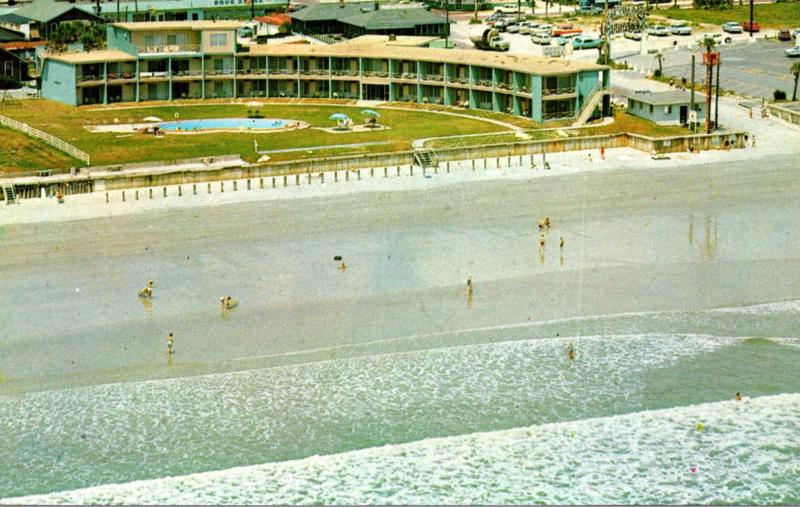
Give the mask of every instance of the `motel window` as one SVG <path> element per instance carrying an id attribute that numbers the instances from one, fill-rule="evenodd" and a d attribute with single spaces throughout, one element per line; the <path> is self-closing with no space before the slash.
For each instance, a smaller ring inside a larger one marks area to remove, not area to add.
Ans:
<path id="1" fill-rule="evenodd" d="M 227 41 L 228 33 L 211 33 L 210 36 L 210 43 L 211 47 L 222 47 L 227 46 Z"/>
<path id="2" fill-rule="evenodd" d="M 667 106 L 666 105 L 664 109 L 666 114 L 671 114 L 672 112 L 672 106 L 670 105 Z"/>
<path id="3" fill-rule="evenodd" d="M 654 113 L 654 106 L 651 104 L 649 107 L 649 111 L 651 114 Z"/>
<path id="4" fill-rule="evenodd" d="M 7 61 L 8 62 L 4 62 L 4 75 L 6 76 L 13 77 L 14 73 L 13 62 Z"/>
<path id="5" fill-rule="evenodd" d="M 167 36 L 167 44 L 170 46 L 177 46 L 182 48 L 186 43 L 186 38 L 184 34 L 173 34 Z"/>

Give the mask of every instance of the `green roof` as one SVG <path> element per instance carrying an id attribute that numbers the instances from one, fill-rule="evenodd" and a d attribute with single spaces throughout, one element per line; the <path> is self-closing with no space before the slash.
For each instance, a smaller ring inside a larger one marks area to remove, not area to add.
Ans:
<path id="1" fill-rule="evenodd" d="M 445 18 L 422 8 L 414 8 L 402 9 L 393 8 L 389 9 L 381 9 L 363 13 L 345 18 L 341 21 L 350 25 L 361 27 L 370 30 L 411 28 L 421 25 L 442 24 L 446 23 Z"/>
<path id="2" fill-rule="evenodd" d="M 362 6 L 371 8 L 375 5 L 371 2 L 363 3 L 345 3 L 343 7 L 336 3 L 319 3 L 289 14 L 291 18 L 301 21 L 314 21 L 341 20 L 347 17 L 362 13 Z"/>
<path id="3" fill-rule="evenodd" d="M 4 28 L 0 27 L 0 42 L 15 42 L 25 40 L 25 37 L 21 34 L 17 32 Z"/>
<path id="4" fill-rule="evenodd" d="M 17 25 L 26 24 L 32 21 L 30 18 L 23 16 L 18 15 L 12 12 L 4 15 L 0 15 L 0 22 L 3 23 L 13 24 Z"/>
<path id="5" fill-rule="evenodd" d="M 67 2 L 58 2 L 51 0 L 37 0 L 31 3 L 26 4 L 13 12 L 14 15 L 25 17 L 41 23 L 47 23 L 56 18 L 72 10 L 76 10 L 82 14 L 91 16 L 95 18 L 100 19 L 94 14 Z"/>

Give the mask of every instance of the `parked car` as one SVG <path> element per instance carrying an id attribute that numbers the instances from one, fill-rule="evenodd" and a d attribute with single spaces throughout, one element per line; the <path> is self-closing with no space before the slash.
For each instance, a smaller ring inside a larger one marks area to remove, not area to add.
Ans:
<path id="1" fill-rule="evenodd" d="M 792 35 L 789 29 L 780 29 L 777 36 L 778 40 L 783 41 L 791 41 L 792 39 Z"/>
<path id="2" fill-rule="evenodd" d="M 662 25 L 652 25 L 647 27 L 646 31 L 648 35 L 659 36 L 666 36 L 670 34 L 666 26 Z"/>
<path id="3" fill-rule="evenodd" d="M 676 22 L 670 26 L 669 30 L 672 35 L 692 35 L 692 29 L 690 25 L 686 22 Z"/>
<path id="4" fill-rule="evenodd" d="M 600 7 L 596 6 L 583 6 L 579 7 L 578 12 L 585 14 L 596 15 L 600 14 L 604 12 L 604 9 Z"/>
<path id="5" fill-rule="evenodd" d="M 624 34 L 624 38 L 632 40 L 639 41 L 643 38 L 640 32 L 625 32 Z"/>
<path id="6" fill-rule="evenodd" d="M 743 33 L 744 30 L 741 24 L 737 22 L 727 22 L 721 26 L 723 31 L 729 33 Z"/>
<path id="7" fill-rule="evenodd" d="M 507 20 L 501 19 L 494 23 L 493 28 L 494 28 L 500 32 L 505 32 L 507 28 L 508 24 Z"/>
<path id="8" fill-rule="evenodd" d="M 800 27 L 798 27 L 793 30 L 792 34 L 795 39 L 800 39 Z"/>
<path id="9" fill-rule="evenodd" d="M 514 22 L 507 25 L 506 26 L 506 31 L 509 33 L 518 33 L 520 30 L 520 24 Z"/>
<path id="10" fill-rule="evenodd" d="M 557 45 L 562 46 L 564 46 L 569 43 L 576 37 L 581 34 L 577 33 L 568 33 L 557 37 L 556 41 Z"/>
<path id="11" fill-rule="evenodd" d="M 546 24 L 537 24 L 535 28 L 536 28 L 537 31 L 546 31 L 547 33 L 552 35 L 553 27 L 553 25 L 544 23 Z"/>
<path id="12" fill-rule="evenodd" d="M 743 30 L 743 31 L 752 33 L 759 32 L 760 30 L 760 26 L 757 22 L 753 22 L 752 27 L 749 21 L 747 21 L 742 24 Z"/>
<path id="13" fill-rule="evenodd" d="M 800 45 L 790 48 L 786 49 L 784 54 L 788 57 L 800 57 Z"/>
<path id="14" fill-rule="evenodd" d="M 550 45 L 552 40 L 551 35 L 547 32 L 537 31 L 533 33 L 531 39 L 534 44 L 546 45 Z"/>
<path id="15" fill-rule="evenodd" d="M 732 42 L 732 38 L 728 35 L 720 33 L 714 33 L 712 34 L 705 34 L 704 37 L 698 40 L 698 45 L 702 46 L 703 41 L 705 37 L 713 38 L 716 42 L 718 44 L 724 43 L 728 44 Z"/>
<path id="16" fill-rule="evenodd" d="M 591 49 L 600 47 L 603 43 L 602 39 L 598 37 L 587 35 L 579 35 L 573 39 L 572 44 L 573 49 Z"/>

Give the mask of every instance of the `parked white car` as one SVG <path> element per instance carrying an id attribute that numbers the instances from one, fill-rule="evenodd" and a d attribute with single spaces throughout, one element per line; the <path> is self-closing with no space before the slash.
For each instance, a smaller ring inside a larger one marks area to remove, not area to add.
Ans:
<path id="1" fill-rule="evenodd" d="M 544 23 L 546 24 L 537 24 L 536 29 L 536 31 L 547 32 L 547 33 L 552 35 L 553 27 L 553 25 Z"/>
<path id="2" fill-rule="evenodd" d="M 685 22 L 676 22 L 670 26 L 669 30 L 672 35 L 692 35 L 692 29 L 690 25 Z"/>
<path id="3" fill-rule="evenodd" d="M 534 32 L 531 38 L 534 44 L 547 45 L 551 45 L 551 35 L 545 31 L 538 31 Z"/>
<path id="4" fill-rule="evenodd" d="M 785 55 L 788 57 L 800 57 L 800 45 L 791 48 L 785 49 Z"/>
<path id="5" fill-rule="evenodd" d="M 648 35 L 657 36 L 665 36 L 669 35 L 669 31 L 667 27 L 663 25 L 652 25 L 647 27 L 646 31 Z"/>
<path id="6" fill-rule="evenodd" d="M 532 34 L 534 30 L 538 25 L 538 24 L 530 22 L 522 22 L 520 25 L 519 33 L 521 34 L 528 35 Z"/>
<path id="7" fill-rule="evenodd" d="M 740 23 L 736 22 L 727 22 L 721 26 L 724 31 L 730 33 L 743 33 L 744 29 Z"/>

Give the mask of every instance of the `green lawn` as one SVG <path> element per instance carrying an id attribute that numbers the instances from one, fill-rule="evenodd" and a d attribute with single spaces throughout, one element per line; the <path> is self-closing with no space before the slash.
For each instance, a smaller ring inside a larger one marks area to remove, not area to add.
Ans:
<path id="1" fill-rule="evenodd" d="M 667 9 L 655 11 L 650 15 L 690 21 L 696 23 L 705 23 L 719 25 L 729 21 L 745 22 L 749 20 L 749 4 L 741 6 L 737 5 L 730 9 L 720 10 L 690 9 Z M 773 3 L 771 4 L 755 4 L 754 11 L 754 20 L 764 28 L 792 28 L 800 26 L 800 3 Z"/>
<path id="2" fill-rule="evenodd" d="M 370 152 L 408 150 L 413 139 L 449 135 L 496 132 L 506 130 L 501 126 L 476 119 L 437 114 L 421 110 L 400 110 L 375 108 L 381 115 L 379 122 L 390 128 L 383 131 L 356 133 L 334 134 L 310 128 L 293 131 L 257 134 L 243 133 L 213 133 L 197 135 L 167 135 L 157 138 L 151 135 L 140 134 L 92 133 L 83 128 L 89 124 L 110 124 L 117 120 L 121 123 L 140 122 L 145 116 L 156 116 L 165 120 L 173 119 L 176 112 L 183 119 L 234 117 L 247 117 L 247 109 L 244 105 L 199 103 L 187 106 L 163 105 L 142 108 L 93 110 L 85 107 L 76 108 L 45 100 L 25 100 L 22 105 L 6 110 L 5 114 L 56 136 L 89 153 L 93 165 L 186 158 L 227 154 L 240 154 L 249 161 L 255 161 L 258 157 L 254 150 L 253 139 L 258 142 L 259 150 L 268 150 L 380 141 L 389 143 L 367 147 Z M 311 105 L 268 104 L 261 110 L 265 117 L 304 121 L 315 127 L 334 127 L 336 122 L 327 119 L 332 113 L 341 112 L 349 115 L 356 122 L 362 122 L 361 107 L 350 107 L 343 105 Z M 306 152 L 291 152 L 274 155 L 273 159 L 303 158 Z M 336 150 L 338 155 L 366 152 L 365 148 Z"/>
<path id="3" fill-rule="evenodd" d="M 398 104 L 376 109 L 380 114 L 379 122 L 390 128 L 382 131 L 335 134 L 311 128 L 292 131 L 255 134 L 244 132 L 216 133 L 190 135 L 168 134 L 157 138 L 151 134 L 92 133 L 83 127 L 90 125 L 141 122 L 144 117 L 155 116 L 167 120 L 178 114 L 180 119 L 247 117 L 247 108 L 240 104 L 200 102 L 185 104 L 160 103 L 145 107 L 103 108 L 77 108 L 46 100 L 25 100 L 21 105 L 4 110 L 4 114 L 24 122 L 67 141 L 90 154 L 93 165 L 176 159 L 231 154 L 239 154 L 252 163 L 259 158 L 252 141 L 257 140 L 260 151 L 300 148 L 325 147 L 269 154 L 271 161 L 293 160 L 331 156 L 349 156 L 370 153 L 409 150 L 414 139 L 484 133 L 488 136 L 436 140 L 434 147 L 453 147 L 519 141 L 506 127 L 479 119 L 490 118 L 523 127 L 533 140 L 564 137 L 555 130 L 543 130 L 534 121 L 486 111 L 468 111 L 438 106 L 416 105 L 400 110 Z M 4 153 L 8 150 L 15 158 L 3 163 L 13 170 L 30 170 L 81 165 L 68 157 L 19 134 L 0 142 Z M 265 117 L 304 121 L 315 127 L 332 127 L 335 123 L 327 118 L 333 113 L 344 112 L 357 122 L 362 121 L 361 107 L 308 102 L 298 105 L 285 103 L 267 104 L 261 109 Z M 618 114 L 614 123 L 606 126 L 569 131 L 569 137 L 629 131 L 651 136 L 669 136 L 685 133 L 680 127 L 660 127 L 641 119 L 625 114 Z M 378 141 L 386 143 L 357 147 L 334 147 L 340 145 Z M 466 115 L 460 116 L 438 114 L 433 110 L 441 110 Z M 19 149 L 25 142 L 35 144 L 37 149 Z M 548 128 L 568 126 L 568 123 L 546 124 Z"/>
<path id="4" fill-rule="evenodd" d="M 0 173 L 10 173 L 69 167 L 73 166 L 79 167 L 83 164 L 60 151 L 37 140 L 15 131 L 0 127 Z"/>

